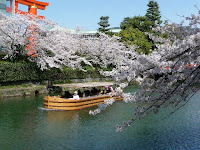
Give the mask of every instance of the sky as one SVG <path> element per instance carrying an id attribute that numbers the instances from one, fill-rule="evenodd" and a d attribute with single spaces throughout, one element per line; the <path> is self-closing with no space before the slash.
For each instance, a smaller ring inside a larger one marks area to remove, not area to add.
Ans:
<path id="1" fill-rule="evenodd" d="M 147 5 L 150 0 L 43 0 L 41 1 L 50 3 L 50 5 L 46 7 L 46 10 L 38 10 L 38 15 L 43 15 L 47 20 L 52 20 L 58 24 L 58 25 L 72 29 L 75 29 L 77 26 L 82 27 L 86 30 L 95 30 L 99 27 L 98 23 L 101 16 L 109 16 L 110 27 L 120 27 L 120 23 L 122 22 L 125 17 L 144 16 L 148 7 Z M 197 15 L 198 11 L 193 5 L 197 5 L 200 10 L 200 0 L 156 0 L 159 5 L 161 14 L 162 16 L 161 20 L 169 20 L 173 22 L 179 23 L 184 19 L 179 16 L 191 16 L 192 13 Z M 27 11 L 27 7 L 20 5 L 19 9 Z M 40 1 L 42 0 L 37 0 Z"/>

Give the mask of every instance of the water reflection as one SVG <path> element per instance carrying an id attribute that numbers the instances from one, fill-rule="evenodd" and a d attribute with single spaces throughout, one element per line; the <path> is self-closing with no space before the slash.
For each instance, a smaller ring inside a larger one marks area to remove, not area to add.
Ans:
<path id="1" fill-rule="evenodd" d="M 45 114 L 47 120 L 49 124 L 54 123 L 59 124 L 72 122 L 74 126 L 77 126 L 79 123 L 80 118 L 79 116 L 79 112 L 75 111 L 46 111 Z"/>

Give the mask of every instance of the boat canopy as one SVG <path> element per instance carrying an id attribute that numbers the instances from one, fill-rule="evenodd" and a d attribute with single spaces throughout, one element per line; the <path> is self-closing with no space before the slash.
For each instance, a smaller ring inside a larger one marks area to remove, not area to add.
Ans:
<path id="1" fill-rule="evenodd" d="M 112 82 L 87 82 L 85 83 L 77 83 L 63 84 L 54 84 L 54 86 L 65 87 L 71 88 L 69 87 L 74 88 L 85 88 L 98 87 L 111 86 L 115 84 Z"/>
<path id="2" fill-rule="evenodd" d="M 78 83 L 64 84 L 55 84 L 53 85 L 58 87 L 65 88 L 69 88 L 78 89 L 87 88 L 91 88 L 95 87 L 98 88 L 108 86 L 112 86 L 115 84 L 112 82 L 87 82 L 85 83 Z"/>

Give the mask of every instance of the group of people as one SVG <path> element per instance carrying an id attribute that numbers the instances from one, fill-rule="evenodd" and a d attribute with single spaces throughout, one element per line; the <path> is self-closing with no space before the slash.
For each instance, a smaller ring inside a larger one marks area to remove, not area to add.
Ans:
<path id="1" fill-rule="evenodd" d="M 111 92 L 114 92 L 113 88 L 108 86 L 107 87 L 106 85 L 104 90 L 97 89 L 94 87 L 93 86 L 92 90 L 86 90 L 82 92 L 80 90 L 76 91 L 75 90 L 73 96 L 69 91 L 65 91 L 64 97 L 63 95 L 62 98 L 67 98 L 71 99 L 78 100 L 81 98 L 79 97 L 84 97 L 95 96 L 103 94 L 107 94 Z"/>
<path id="2" fill-rule="evenodd" d="M 69 91 L 65 91 L 65 93 L 62 97 L 61 95 L 61 98 L 67 98 L 72 99 L 79 100 L 80 98 L 77 91 L 74 91 L 74 92 L 73 96 Z"/>

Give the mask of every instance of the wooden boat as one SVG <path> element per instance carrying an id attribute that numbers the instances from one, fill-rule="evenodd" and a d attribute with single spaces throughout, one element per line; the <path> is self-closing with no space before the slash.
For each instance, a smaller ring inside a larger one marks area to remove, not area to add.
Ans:
<path id="1" fill-rule="evenodd" d="M 78 110 L 90 107 L 96 106 L 100 103 L 104 103 L 105 100 L 108 100 L 112 98 L 116 100 L 115 101 L 123 100 L 123 98 L 119 97 L 111 97 L 108 95 L 101 95 L 99 96 L 95 96 L 83 98 L 80 98 L 80 100 L 76 100 L 63 98 L 60 98 L 60 96 L 46 96 L 43 98 L 44 102 L 44 108 L 59 110 Z"/>
<path id="2" fill-rule="evenodd" d="M 89 97 L 85 97 L 81 98 L 78 100 L 71 99 L 65 98 L 60 97 L 62 96 L 46 96 L 43 98 L 44 102 L 43 101 L 44 107 L 45 108 L 59 110 L 78 110 L 90 107 L 96 106 L 101 103 L 103 104 L 105 100 L 108 100 L 113 98 L 116 101 L 123 100 L 123 98 L 121 97 L 110 96 L 109 94 L 105 94 L 103 95 L 93 96 Z M 104 83 L 94 86 L 94 84 L 93 83 L 93 87 L 99 87 L 103 85 L 105 85 L 105 83 Z M 89 85 L 90 86 L 81 85 L 81 87 L 79 86 L 78 88 L 84 87 L 92 87 Z M 108 85 L 107 83 L 106 85 Z M 60 84 L 59 86 L 61 86 Z"/>

